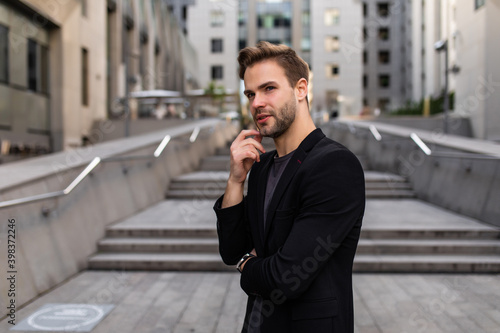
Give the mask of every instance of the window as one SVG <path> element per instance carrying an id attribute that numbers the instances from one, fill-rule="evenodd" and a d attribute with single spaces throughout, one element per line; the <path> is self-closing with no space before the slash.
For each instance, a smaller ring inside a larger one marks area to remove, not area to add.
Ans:
<path id="1" fill-rule="evenodd" d="M 377 6 L 377 12 L 380 17 L 388 17 L 389 15 L 389 3 L 383 2 L 385 3 L 378 3 Z"/>
<path id="2" fill-rule="evenodd" d="M 368 5 L 367 3 L 363 3 L 363 16 L 366 17 L 368 16 Z"/>
<path id="3" fill-rule="evenodd" d="M 48 94 L 49 92 L 49 66 L 48 68 L 49 60 L 49 54 L 48 47 L 44 46 L 40 46 L 40 80 L 39 91 L 44 94 Z"/>
<path id="4" fill-rule="evenodd" d="M 9 80 L 8 72 L 9 74 L 9 60 L 8 53 L 9 55 L 8 49 L 9 45 L 8 38 L 8 28 L 0 24 L 0 82 L 5 82 L 6 84 Z"/>
<path id="5" fill-rule="evenodd" d="M 368 77 L 367 75 L 363 75 L 363 88 L 367 88 L 368 86 Z"/>
<path id="6" fill-rule="evenodd" d="M 219 65 L 217 65 L 211 67 L 211 74 L 212 80 L 223 79 L 223 66 Z"/>
<path id="7" fill-rule="evenodd" d="M 364 51 L 363 54 L 363 64 L 367 64 L 368 62 L 368 56 L 367 51 Z"/>
<path id="8" fill-rule="evenodd" d="M 32 91 L 37 91 L 37 79 L 38 75 L 37 56 L 37 45 L 36 41 L 29 39 L 28 40 L 28 89 Z"/>
<path id="9" fill-rule="evenodd" d="M 325 38 L 325 51 L 330 52 L 338 52 L 340 47 L 339 41 L 339 37 L 337 36 L 328 36 L 326 37 Z"/>
<path id="10" fill-rule="evenodd" d="M 378 33 L 378 38 L 381 40 L 385 40 L 383 41 L 389 40 L 390 35 L 389 32 L 389 28 L 379 28 Z"/>
<path id="11" fill-rule="evenodd" d="M 386 74 L 381 74 L 383 75 L 379 75 L 379 87 L 384 88 L 386 88 L 390 87 L 390 76 Z"/>
<path id="12" fill-rule="evenodd" d="M 82 16 L 87 17 L 88 13 L 88 7 L 87 0 L 81 0 L 81 12 Z"/>
<path id="13" fill-rule="evenodd" d="M 82 105 L 87 106 L 89 105 L 89 90 L 88 92 L 89 84 L 89 63 L 88 50 L 82 47 L 81 52 L 81 97 Z"/>
<path id="14" fill-rule="evenodd" d="M 212 27 L 222 27 L 224 24 L 224 12 L 223 12 L 219 10 L 212 10 L 210 16 L 210 22 Z"/>
<path id="15" fill-rule="evenodd" d="M 387 111 L 390 103 L 390 99 L 386 98 L 381 98 L 383 99 L 379 99 L 378 104 L 379 109 L 382 111 Z"/>
<path id="16" fill-rule="evenodd" d="M 214 53 L 222 53 L 223 51 L 223 39 L 212 39 L 211 42 L 211 52 Z"/>
<path id="17" fill-rule="evenodd" d="M 305 27 L 309 27 L 310 25 L 310 12 L 308 11 L 304 11 L 302 14 L 302 26 Z"/>
<path id="18" fill-rule="evenodd" d="M 329 78 L 334 78 L 332 79 L 338 78 L 339 74 L 339 65 L 337 64 L 330 64 L 326 66 L 326 77 Z"/>
<path id="19" fill-rule="evenodd" d="M 246 16 L 244 12 L 239 12 L 238 21 L 238 25 L 241 27 L 246 25 Z"/>
<path id="20" fill-rule="evenodd" d="M 242 49 L 246 47 L 246 40 L 244 39 L 240 39 L 239 42 L 239 49 Z"/>
<path id="21" fill-rule="evenodd" d="M 28 39 L 27 50 L 27 84 L 28 90 L 47 94 L 49 89 L 48 86 L 48 48 L 44 46 L 39 44 L 34 40 Z"/>
<path id="22" fill-rule="evenodd" d="M 326 92 L 325 90 L 326 96 L 326 106 L 329 111 L 333 113 L 338 112 L 339 104 L 338 105 L 339 97 L 339 92 L 336 90 L 327 90 Z"/>
<path id="23" fill-rule="evenodd" d="M 324 18 L 324 22 L 326 26 L 330 26 L 337 25 L 340 23 L 340 13 L 339 9 L 326 9 Z"/>
<path id="24" fill-rule="evenodd" d="M 302 37 L 301 42 L 301 50 L 304 51 L 310 51 L 311 49 L 311 41 L 310 37 Z"/>
<path id="25" fill-rule="evenodd" d="M 187 21 L 188 13 L 188 6 L 182 6 L 182 17 L 183 21 Z"/>
<path id="26" fill-rule="evenodd" d="M 475 0 L 474 7 L 476 10 L 481 7 L 485 5 L 486 0 Z"/>
<path id="27" fill-rule="evenodd" d="M 389 64 L 390 62 L 390 52 L 388 51 L 379 51 L 378 55 L 379 63 L 382 64 Z"/>

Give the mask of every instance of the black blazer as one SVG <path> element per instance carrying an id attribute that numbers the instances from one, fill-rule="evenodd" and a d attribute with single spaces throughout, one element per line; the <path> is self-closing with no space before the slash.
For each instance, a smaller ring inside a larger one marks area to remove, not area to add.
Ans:
<path id="1" fill-rule="evenodd" d="M 364 174 L 357 158 L 344 146 L 325 137 L 320 129 L 316 129 L 306 137 L 293 154 L 278 183 L 268 209 L 267 221 L 264 228 L 263 206 L 268 173 L 275 151 L 263 154 L 260 162 L 254 164 L 249 175 L 247 195 L 241 203 L 235 206 L 221 209 L 222 196 L 215 204 L 220 255 L 226 264 L 235 265 L 243 255 L 255 248 L 258 256 L 247 261 L 241 276 L 241 287 L 249 296 L 243 332 L 316 332 L 353 332 L 352 265 L 360 233 L 365 204 Z"/>

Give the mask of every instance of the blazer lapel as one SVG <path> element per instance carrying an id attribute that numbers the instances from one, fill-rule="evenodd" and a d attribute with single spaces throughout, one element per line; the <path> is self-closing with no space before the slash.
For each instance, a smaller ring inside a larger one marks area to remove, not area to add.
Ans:
<path id="1" fill-rule="evenodd" d="M 293 154 L 284 171 L 279 180 L 270 203 L 269 205 L 264 234 L 264 245 L 270 229 L 270 226 L 273 221 L 275 212 L 282 197 L 295 174 L 311 149 L 325 136 L 319 128 L 309 134 L 302 142 Z M 265 186 L 267 182 L 267 177 L 270 163 L 268 163 L 265 174 L 265 178 L 264 187 L 264 191 L 259 193 L 263 193 L 265 196 Z M 264 202 L 262 199 L 262 213 L 263 211 L 263 206 Z M 263 221 L 258 224 L 263 226 Z"/>

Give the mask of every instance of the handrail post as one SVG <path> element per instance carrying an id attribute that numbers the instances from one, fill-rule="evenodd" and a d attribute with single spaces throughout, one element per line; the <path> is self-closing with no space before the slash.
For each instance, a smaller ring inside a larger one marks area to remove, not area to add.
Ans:
<path id="1" fill-rule="evenodd" d="M 369 127 L 370 131 L 374 137 L 377 141 L 381 141 L 382 140 L 382 136 L 381 135 L 377 129 L 374 125 L 370 125 Z"/>
<path id="2" fill-rule="evenodd" d="M 161 142 L 157 148 L 154 153 L 154 157 L 157 158 L 161 155 L 163 151 L 171 139 L 171 137 L 170 135 L 166 135 Z"/>
<path id="3" fill-rule="evenodd" d="M 200 132 L 200 128 L 198 125 L 193 131 L 190 137 L 189 141 L 192 143 L 194 143 L 196 140 Z"/>
<path id="4" fill-rule="evenodd" d="M 417 145 L 426 155 L 430 156 L 432 152 L 430 148 L 424 143 L 416 133 L 411 133 L 410 137 Z"/>

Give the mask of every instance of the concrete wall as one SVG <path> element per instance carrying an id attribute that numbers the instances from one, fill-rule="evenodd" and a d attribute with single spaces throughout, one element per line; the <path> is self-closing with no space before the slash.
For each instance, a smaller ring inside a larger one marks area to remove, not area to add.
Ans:
<path id="1" fill-rule="evenodd" d="M 161 156 L 153 160 L 132 160 L 120 162 L 101 162 L 88 178 L 83 181 L 73 192 L 64 197 L 0 209 L 2 221 L 0 225 L 0 267 L 7 268 L 7 221 L 15 218 L 16 241 L 16 303 L 18 307 L 86 268 L 88 256 L 96 252 L 96 242 L 104 236 L 106 226 L 123 219 L 164 199 L 165 192 L 172 178 L 196 168 L 201 158 L 214 152 L 216 148 L 224 145 L 236 135 L 234 126 L 215 120 L 205 120 L 163 131 L 136 137 L 114 141 L 72 151 L 50 155 L 0 167 L 0 201 L 9 200 L 64 189 L 95 156 L 105 158 L 121 156 L 151 155 L 165 135 L 170 134 L 173 138 Z M 7 279 L 0 279 L 0 318 L 7 312 Z M 197 141 L 191 144 L 188 138 L 196 125 L 202 128 Z"/>
<path id="2" fill-rule="evenodd" d="M 442 207 L 477 219 L 492 225 L 500 226 L 500 164 L 500 147 L 491 142 L 454 136 L 444 136 L 440 133 L 384 124 L 369 122 L 350 123 L 356 130 L 349 130 L 346 123 L 332 122 L 322 126 L 326 135 L 349 147 L 354 153 L 367 159 L 367 163 L 372 170 L 384 171 L 401 175 L 410 181 L 419 198 Z M 417 133 L 422 140 L 430 147 L 433 152 L 444 152 L 474 154 L 494 156 L 498 159 L 451 158 L 425 155 L 409 137 L 412 132 Z M 372 124 L 376 126 L 383 138 L 381 142 L 376 141 L 368 130 L 368 126 Z"/>
<path id="3" fill-rule="evenodd" d="M 444 120 L 442 115 L 424 118 L 420 116 L 407 116 L 387 117 L 373 118 L 371 121 L 413 128 L 426 130 L 428 131 L 443 132 Z M 472 131 L 470 123 L 470 119 L 457 116 L 453 114 L 449 116 L 448 125 L 449 134 L 457 135 L 467 137 L 472 137 Z"/>

